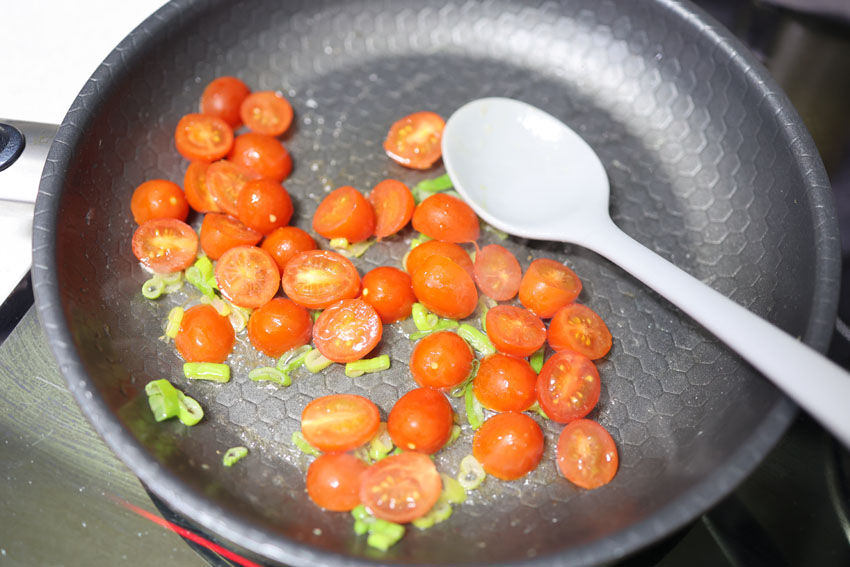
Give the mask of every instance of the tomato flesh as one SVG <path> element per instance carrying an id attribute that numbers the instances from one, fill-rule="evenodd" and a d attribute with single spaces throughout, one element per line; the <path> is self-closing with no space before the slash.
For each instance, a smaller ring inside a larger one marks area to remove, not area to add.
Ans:
<path id="1" fill-rule="evenodd" d="M 511 355 L 521 357 L 528 357 L 543 346 L 546 341 L 546 328 L 542 321 L 533 313 L 526 309 L 510 305 L 499 305 L 487 311 L 485 320 L 487 334 L 498 351 Z"/>
<path id="2" fill-rule="evenodd" d="M 582 284 L 577 275 L 568 267 L 551 259 L 537 259 L 532 262 L 521 280 L 519 291 L 519 299 L 522 304 L 541 318 L 550 318 L 561 308 L 575 300 L 581 292 Z"/>
<path id="3" fill-rule="evenodd" d="M 284 133 L 289 127 L 293 117 L 293 111 L 291 105 L 286 99 L 272 91 L 261 91 L 250 94 L 241 104 L 240 113 L 243 123 L 254 132 L 271 136 L 278 136 Z"/>
<path id="4" fill-rule="evenodd" d="M 302 413 L 301 421 L 302 433 L 306 441 L 323 452 L 336 452 L 352 450 L 362 445 L 371 439 L 377 431 L 380 423 L 379 411 L 376 405 L 367 398 L 351 394 L 335 394 L 318 398 L 307 404 Z"/>
<path id="5" fill-rule="evenodd" d="M 473 381 L 473 387 L 475 396 L 484 407 L 499 412 L 512 411 L 521 412 L 529 409 L 536 400 L 536 390 L 537 376 L 526 359 L 505 355 L 498 352 L 483 359 L 480 364 L 478 371 Z"/>
<path id="6" fill-rule="evenodd" d="M 426 454 L 408 451 L 386 457 L 369 467 L 361 477 L 360 500 L 375 517 L 397 523 L 407 523 L 427 514 L 436 503 L 442 490 L 442 481 L 434 463 Z"/>
<path id="7" fill-rule="evenodd" d="M 479 220 L 472 208 L 463 201 L 453 196 L 441 193 L 437 193 L 428 197 L 419 204 L 414 211 L 412 221 L 414 229 L 432 238 L 448 242 L 473 242 L 479 237 L 480 231 Z"/>
<path id="8" fill-rule="evenodd" d="M 261 233 L 246 226 L 236 218 L 224 214 L 208 213 L 202 223 L 200 233 L 200 245 L 206 255 L 213 260 L 217 260 L 228 250 L 235 247 L 245 245 L 252 246 L 258 243 L 262 237 Z"/>
<path id="9" fill-rule="evenodd" d="M 312 320 L 308 311 L 304 308 L 285 298 L 273 298 L 266 304 L 253 311 L 249 319 L 247 327 L 249 340 L 254 347 L 268 356 L 276 358 L 293 349 L 309 343 L 312 336 Z"/>
<path id="10" fill-rule="evenodd" d="M 261 247 L 272 255 L 278 265 L 279 269 L 283 273 L 286 265 L 290 259 L 300 252 L 317 249 L 317 245 L 315 241 L 308 233 L 301 229 L 293 226 L 284 226 L 275 230 L 263 240 Z"/>
<path id="11" fill-rule="evenodd" d="M 441 140 L 445 122 L 440 116 L 432 112 L 416 112 L 399 120 L 392 125 L 384 142 L 384 148 L 389 157 L 401 165 L 414 169 L 428 169 L 441 158 Z"/>
<path id="12" fill-rule="evenodd" d="M 537 394 L 539 403 L 549 418 L 560 423 L 566 423 L 586 416 L 596 405 L 600 396 L 601 386 L 598 370 L 592 361 L 581 354 L 565 350 L 555 354 L 545 362 L 538 376 L 537 385 Z"/>
<path id="13" fill-rule="evenodd" d="M 453 423 L 453 410 L 444 394 L 430 388 L 417 388 L 402 396 L 394 405 L 388 416 L 387 424 L 388 432 L 395 445 L 405 450 L 410 450 L 428 454 L 434 453 L 444 447 L 450 437 Z"/>
<path id="14" fill-rule="evenodd" d="M 313 229 L 327 239 L 344 238 L 351 243 L 359 242 L 367 239 L 374 233 L 375 225 L 375 215 L 372 206 L 364 196 L 354 188 L 349 186 L 345 186 L 337 189 L 327 195 L 319 205 L 313 217 Z"/>
<path id="15" fill-rule="evenodd" d="M 530 417 L 522 413 L 507 412 L 497 414 L 486 420 L 476 432 L 473 439 L 473 456 L 479 461 L 486 472 L 503 480 L 512 480 L 520 478 L 535 469 L 543 456 L 544 438 L 540 426 Z"/>
<path id="16" fill-rule="evenodd" d="M 559 310 L 551 320 L 548 332 L 548 341 L 551 347 L 557 351 L 569 349 L 580 353 L 593 360 L 604 357 L 610 350 L 612 345 L 612 334 L 600 316 L 590 308 L 582 304 L 572 303 Z"/>
<path id="17" fill-rule="evenodd" d="M 187 309 L 184 314 L 175 341 L 176 348 L 187 362 L 203 362 L 220 363 L 224 362 L 233 349 L 235 341 L 235 332 L 228 318 L 221 316 L 212 306 L 203 304 Z"/>
<path id="18" fill-rule="evenodd" d="M 286 265 L 282 279 L 283 287 L 287 296 L 297 303 L 310 309 L 323 309 L 342 299 L 354 298 L 358 295 L 360 288 L 360 277 L 352 262 L 338 253 L 320 250 L 312 250 L 299 253 L 292 257 Z"/>
<path id="19" fill-rule="evenodd" d="M 369 195 L 368 199 L 374 209 L 376 224 L 374 232 L 378 241 L 401 230 L 411 220 L 415 206 L 415 201 L 411 191 L 404 183 L 393 179 L 386 179 L 377 184 Z"/>
<path id="20" fill-rule="evenodd" d="M 175 130 L 175 142 L 178 152 L 187 159 L 193 161 L 202 161 L 211 162 L 224 157 L 230 150 L 233 143 L 233 132 L 230 126 L 224 121 L 217 117 L 200 114 L 187 114 L 180 119 Z"/>
<path id="21" fill-rule="evenodd" d="M 600 487 L 610 482 L 616 474 L 619 461 L 616 445 L 609 432 L 596 422 L 584 419 L 578 419 L 568 424 L 561 433 L 557 447 L 557 460 L 560 471 L 569 481 L 582 488 L 593 489 Z"/>
<path id="22" fill-rule="evenodd" d="M 219 259 L 215 268 L 215 278 L 222 295 L 239 307 L 248 308 L 258 308 L 269 302 L 275 295 L 280 287 L 280 278 L 277 266 L 270 254 L 256 246 L 239 246 L 228 250 Z"/>
<path id="23" fill-rule="evenodd" d="M 487 296 L 498 301 L 506 301 L 511 299 L 518 293 L 522 276 L 521 266 L 514 255 L 508 249 L 496 244 L 491 244 L 477 251 L 474 267 L 474 278 L 479 288 Z"/>
<path id="24" fill-rule="evenodd" d="M 189 165 L 184 176 L 184 187 L 185 197 L 190 207 L 194 210 L 201 213 L 214 212 L 221 212 L 221 210 L 215 202 L 210 194 L 206 181 L 206 173 L 210 163 L 199 161 L 193 161 Z"/>
<path id="25" fill-rule="evenodd" d="M 259 175 L 248 169 L 227 160 L 219 160 L 208 167 L 206 174 L 207 187 L 211 196 L 218 207 L 223 211 L 234 216 L 238 216 L 238 198 L 241 191 L 249 181 L 259 179 Z"/>
<path id="26" fill-rule="evenodd" d="M 137 259 L 146 267 L 156 273 L 171 273 L 181 271 L 192 265 L 196 257 L 198 246 L 198 237 L 194 230 L 187 224 L 177 219 L 155 219 L 147 221 L 138 227 L 133 236 L 132 243 L 132 250 Z"/>
<path id="27" fill-rule="evenodd" d="M 323 310 L 317 319 L 313 331 L 313 339 L 317 349 L 326 357 L 335 362 L 346 363 L 361 359 L 374 349 L 382 335 L 382 325 L 380 317 L 372 306 L 360 299 L 343 299 Z"/>
<path id="28" fill-rule="evenodd" d="M 416 344 L 411 355 L 409 366 L 414 381 L 419 385 L 443 390 L 451 388 L 460 384 L 470 375 L 474 358 L 474 354 L 467 342 L 455 333 L 450 331 L 441 331 L 425 336 Z"/>
<path id="29" fill-rule="evenodd" d="M 420 268 L 412 273 L 412 284 L 415 295 L 429 310 L 443 317 L 454 319 L 462 319 L 470 315 L 476 309 L 478 301 L 477 290 L 473 280 L 465 270 L 456 263 L 447 257 L 435 254 L 426 259 Z"/>
<path id="30" fill-rule="evenodd" d="M 381 266 L 370 271 L 363 276 L 361 298 L 375 308 L 384 324 L 388 324 L 405 319 L 411 315 L 413 305 L 416 301 L 416 297 L 413 291 L 411 279 L 409 275 L 396 268 L 388 266 Z"/>
<path id="31" fill-rule="evenodd" d="M 308 469 L 306 479 L 306 486 L 308 494 L 312 501 L 321 508 L 332 511 L 349 511 L 360 504 L 360 487 L 362 474 L 366 471 L 367 465 L 359 459 L 348 453 L 330 453 L 321 455 L 312 462 Z"/>

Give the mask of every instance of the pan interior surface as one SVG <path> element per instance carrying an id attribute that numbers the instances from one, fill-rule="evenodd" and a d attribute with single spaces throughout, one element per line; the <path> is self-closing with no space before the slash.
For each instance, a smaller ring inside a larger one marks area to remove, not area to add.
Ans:
<path id="1" fill-rule="evenodd" d="M 188 383 L 173 346 L 160 340 L 169 308 L 198 300 L 188 289 L 154 302 L 141 298 L 141 283 L 147 278 L 130 251 L 135 226 L 128 206 L 133 189 L 147 179 L 164 178 L 181 183 L 188 163 L 174 150 L 173 131 L 181 115 L 196 111 L 202 88 L 215 76 L 236 75 L 254 90 L 280 90 L 294 105 L 295 122 L 283 139 L 296 165 L 285 185 L 297 207 L 293 223 L 309 231 L 313 211 L 328 191 L 347 184 L 367 192 L 382 179 L 396 178 L 411 186 L 444 170 L 417 172 L 399 167 L 383 154 L 382 143 L 391 123 L 408 113 L 428 109 L 446 117 L 467 101 L 484 96 L 514 97 L 546 110 L 580 133 L 599 155 L 610 178 L 614 222 L 639 241 L 782 328 L 822 348 L 830 331 L 822 327 L 835 306 L 822 287 L 836 266 L 824 265 L 823 229 L 812 210 L 825 197 L 812 189 L 813 175 L 796 152 L 801 127 L 777 119 L 778 94 L 709 29 L 676 4 L 622 1 L 421 3 L 404 0 L 391 2 L 175 3 L 165 7 L 124 42 L 97 73 L 110 81 L 90 81 L 62 128 L 77 144 L 60 156 L 68 169 L 56 184 L 53 283 L 59 305 L 40 308 L 43 318 L 64 317 L 72 351 L 70 386 L 100 432 L 150 488 L 178 510 L 253 551 L 292 564 L 383 562 L 427 564 L 493 564 L 538 560 L 555 564 L 581 564 L 614 559 L 679 527 L 728 492 L 755 465 L 787 426 L 793 408 L 774 388 L 705 331 L 623 271 L 583 248 L 511 238 L 503 241 L 485 230 L 482 243 L 498 242 L 513 251 L 525 269 L 533 258 L 554 258 L 572 267 L 585 284 L 579 300 L 599 312 L 615 336 L 613 350 L 600 364 L 602 398 L 590 417 L 610 430 L 620 450 L 620 471 L 610 486 L 594 491 L 579 491 L 558 474 L 553 453 L 561 426 L 540 420 L 546 434 L 546 453 L 538 470 L 518 482 L 487 481 L 445 522 L 423 532 L 411 527 L 402 542 L 384 554 L 368 548 L 347 514 L 324 512 L 308 501 L 303 476 L 310 459 L 290 445 L 304 406 L 316 396 L 344 392 L 366 395 L 386 414 L 400 395 L 415 387 L 407 369 L 413 322 L 387 327 L 376 354 L 390 354 L 391 370 L 350 379 L 339 364 L 320 374 L 297 373 L 288 389 L 248 380 L 249 369 L 274 363 L 240 340 L 232 357 L 233 379 L 227 384 Z M 158 377 L 170 379 L 205 407 L 206 420 L 194 428 L 152 421 L 143 386 Z M 399 266 L 414 233 L 409 229 L 374 246 L 355 262 L 361 274 L 381 264 Z M 436 456 L 437 469 L 456 475 L 458 461 L 472 449 L 467 425 L 459 442 Z M 222 452 L 234 445 L 248 445 L 251 455 L 229 470 L 220 465 Z"/>

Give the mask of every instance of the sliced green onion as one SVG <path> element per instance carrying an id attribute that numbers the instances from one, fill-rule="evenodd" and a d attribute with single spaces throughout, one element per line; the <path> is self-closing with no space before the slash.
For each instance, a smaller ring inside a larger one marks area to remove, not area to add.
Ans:
<path id="1" fill-rule="evenodd" d="M 286 374 L 304 365 L 307 355 L 314 349 L 309 345 L 304 345 L 286 352 L 280 357 L 276 365 L 277 369 Z"/>
<path id="2" fill-rule="evenodd" d="M 413 250 L 420 245 L 434 239 L 420 232 L 417 237 L 411 240 L 410 246 L 409 250 Z M 403 262 L 403 264 L 406 268 L 406 257 Z"/>
<path id="3" fill-rule="evenodd" d="M 500 240 L 506 240 L 509 236 L 509 234 L 488 224 L 488 223 L 481 221 L 484 230 L 493 234 Z"/>
<path id="4" fill-rule="evenodd" d="M 364 535 L 368 532 L 369 526 L 366 522 L 362 520 L 356 519 L 354 523 L 354 530 L 355 534 L 360 535 Z"/>
<path id="5" fill-rule="evenodd" d="M 483 408 L 474 393 L 474 389 L 471 384 L 469 384 L 464 395 L 466 412 L 468 421 L 473 430 L 480 428 L 484 421 L 485 417 L 483 412 Z"/>
<path id="6" fill-rule="evenodd" d="M 542 368 L 544 362 L 545 346 L 543 346 L 530 356 L 529 362 L 531 366 L 535 373 L 539 374 Z"/>
<path id="7" fill-rule="evenodd" d="M 469 324 L 463 322 L 458 329 L 458 335 L 469 343 L 475 351 L 484 357 L 494 354 L 496 350 L 488 336 Z"/>
<path id="8" fill-rule="evenodd" d="M 371 515 L 363 504 L 360 504 L 353 509 L 352 509 L 351 513 L 355 520 L 363 522 L 370 524 L 376 519 Z"/>
<path id="9" fill-rule="evenodd" d="M 142 283 L 142 296 L 151 300 L 159 298 L 165 290 L 166 286 L 160 275 L 156 275 Z"/>
<path id="10" fill-rule="evenodd" d="M 314 349 L 307 353 L 304 359 L 304 364 L 309 371 L 314 374 L 323 370 L 334 363 L 330 359 L 326 358 L 318 349 Z"/>
<path id="11" fill-rule="evenodd" d="M 316 321 L 322 313 L 322 309 L 313 309 L 310 313 L 310 320 L 311 318 L 315 324 Z"/>
<path id="12" fill-rule="evenodd" d="M 230 368 L 227 364 L 203 362 L 188 362 L 183 365 L 184 376 L 189 379 L 211 381 L 221 383 L 229 382 L 230 378 Z"/>
<path id="13" fill-rule="evenodd" d="M 198 258 L 194 264 L 194 267 L 197 268 L 201 276 L 204 280 L 208 280 L 214 277 L 214 267 L 211 260 L 207 256 L 203 255 Z"/>
<path id="14" fill-rule="evenodd" d="M 246 328 L 252 311 L 251 309 L 244 308 L 228 303 L 231 309 L 230 313 L 228 317 L 233 328 L 237 334 Z"/>
<path id="15" fill-rule="evenodd" d="M 301 431 L 297 431 L 292 434 L 291 439 L 292 443 L 300 450 L 308 455 L 317 456 L 321 455 L 321 452 L 306 441 Z"/>
<path id="16" fill-rule="evenodd" d="M 210 285 L 209 281 L 203 277 L 199 269 L 195 266 L 191 266 L 185 270 L 185 274 L 186 280 L 200 291 L 207 297 L 213 299 L 215 296 L 214 286 Z"/>
<path id="17" fill-rule="evenodd" d="M 415 527 L 423 530 L 431 527 L 448 519 L 453 513 L 452 507 L 448 502 L 439 500 L 426 515 L 411 522 Z"/>
<path id="18" fill-rule="evenodd" d="M 165 334 L 168 338 L 175 339 L 179 331 L 183 316 L 185 311 L 182 307 L 177 306 L 172 308 L 167 316 L 167 320 Z"/>
<path id="19" fill-rule="evenodd" d="M 414 333 L 409 336 L 410 340 L 418 340 L 433 333 L 446 330 L 458 328 L 459 326 L 457 321 L 449 319 L 440 318 L 436 326 L 430 330 L 420 331 Z"/>
<path id="20" fill-rule="evenodd" d="M 379 461 L 388 455 L 394 446 L 393 442 L 388 432 L 386 422 L 381 422 L 376 433 L 368 444 L 368 456 L 373 461 Z"/>
<path id="21" fill-rule="evenodd" d="M 364 463 L 368 465 L 374 464 L 375 460 L 371 458 L 368 447 L 366 445 L 362 445 L 353 450 L 352 454 L 358 459 Z"/>
<path id="22" fill-rule="evenodd" d="M 464 396 L 467 390 L 471 388 L 471 383 L 477 374 L 480 364 L 480 360 L 476 359 L 473 359 L 471 366 L 470 372 L 466 379 L 460 384 L 456 386 L 449 392 L 450 396 L 457 398 Z"/>
<path id="23" fill-rule="evenodd" d="M 412 193 L 417 204 L 432 194 L 450 189 L 453 187 L 453 183 L 446 173 L 444 175 L 434 178 L 421 181 L 414 186 Z"/>
<path id="24" fill-rule="evenodd" d="M 526 411 L 531 411 L 536 413 L 545 419 L 550 419 L 538 402 L 534 402 L 534 404 Z"/>
<path id="25" fill-rule="evenodd" d="M 226 467 L 230 467 L 246 456 L 249 452 L 247 448 L 243 446 L 238 446 L 229 448 L 225 453 L 223 457 L 223 465 Z"/>
<path id="26" fill-rule="evenodd" d="M 266 381 L 275 383 L 285 387 L 291 385 L 291 379 L 287 374 L 276 368 L 272 367 L 261 367 L 253 369 L 249 372 L 248 376 L 251 381 Z"/>
<path id="27" fill-rule="evenodd" d="M 348 239 L 343 237 L 334 238 L 329 241 L 329 245 L 333 248 L 338 249 L 346 249 L 349 247 L 349 243 Z"/>
<path id="28" fill-rule="evenodd" d="M 465 502 L 467 496 L 466 491 L 460 482 L 456 479 L 444 473 L 439 473 L 443 483 L 443 489 L 440 495 L 440 500 L 452 504 L 459 504 Z"/>
<path id="29" fill-rule="evenodd" d="M 177 416 L 182 423 L 187 426 L 192 426 L 200 422 L 204 415 L 204 411 L 198 402 L 192 398 L 184 394 L 178 390 L 179 409 Z"/>
<path id="30" fill-rule="evenodd" d="M 149 405 L 156 421 L 160 422 L 178 415 L 179 411 L 179 406 L 178 391 L 168 380 L 162 379 L 149 382 L 145 387 L 145 391 L 148 397 Z"/>
<path id="31" fill-rule="evenodd" d="M 413 303 L 412 310 L 412 317 L 416 328 L 420 331 L 429 331 L 434 329 L 438 324 L 440 319 L 437 315 L 432 313 L 421 303 Z"/>
<path id="32" fill-rule="evenodd" d="M 462 487 L 467 491 L 477 489 L 487 476 L 480 462 L 472 455 L 467 455 L 460 461 L 459 468 L 458 480 Z"/>
<path id="33" fill-rule="evenodd" d="M 330 240 L 330 246 L 347 257 L 352 257 L 356 258 L 361 256 L 377 241 L 374 239 L 369 239 L 351 244 L 346 238 L 336 238 Z"/>
<path id="34" fill-rule="evenodd" d="M 479 301 L 479 304 L 481 311 L 479 318 L 480 325 L 483 332 L 486 333 L 486 315 L 490 308 L 494 307 L 497 303 L 489 297 L 482 295 Z"/>
<path id="35" fill-rule="evenodd" d="M 453 424 L 452 427 L 449 439 L 444 446 L 444 448 L 449 447 L 454 444 L 454 443 L 459 437 L 461 433 L 461 428 L 458 424 Z"/>
<path id="36" fill-rule="evenodd" d="M 361 376 L 366 373 L 372 373 L 390 369 L 390 357 L 385 354 L 377 357 L 350 362 L 345 365 L 345 372 L 346 376 L 353 378 Z"/>
<path id="37" fill-rule="evenodd" d="M 202 296 L 200 300 L 201 304 L 207 304 L 213 306 L 216 310 L 218 314 L 224 317 L 228 317 L 232 314 L 231 304 L 223 299 L 213 294 L 212 296 L 206 295 Z"/>
<path id="38" fill-rule="evenodd" d="M 370 524 L 370 533 L 379 533 L 384 534 L 396 540 L 400 539 L 404 535 L 405 530 L 403 525 L 378 518 L 376 518 L 374 522 Z"/>
<path id="39" fill-rule="evenodd" d="M 184 281 L 183 271 L 169 274 L 162 274 L 161 277 L 165 285 L 164 293 L 169 294 L 177 291 L 182 288 Z"/>

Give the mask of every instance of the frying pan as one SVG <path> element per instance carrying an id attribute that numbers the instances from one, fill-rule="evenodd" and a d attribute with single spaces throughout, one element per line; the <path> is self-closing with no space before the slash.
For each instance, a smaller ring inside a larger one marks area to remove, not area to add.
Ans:
<path id="1" fill-rule="evenodd" d="M 380 146 L 390 123 L 409 112 L 428 109 L 446 116 L 470 99 L 496 95 L 522 99 L 557 116 L 582 135 L 601 157 L 611 181 L 613 219 L 626 233 L 817 349 L 825 350 L 836 311 L 839 261 L 837 231 L 828 182 L 816 149 L 786 97 L 744 47 L 695 6 L 674 0 L 587 0 L 515 3 L 499 0 L 435 3 L 407 0 L 245 2 L 178 0 L 162 8 L 126 38 L 87 82 L 61 126 L 44 170 L 35 212 L 33 278 L 39 314 L 62 372 L 82 409 L 110 446 L 158 497 L 208 529 L 266 559 L 291 565 L 452 564 L 586 565 L 614 561 L 672 532 L 718 501 L 748 474 L 784 432 L 795 406 L 713 337 L 621 270 L 582 248 L 508 238 L 505 242 L 526 268 L 532 258 L 551 257 L 570 265 L 585 281 L 581 299 L 602 315 L 615 335 L 612 353 L 598 364 L 603 383 L 600 403 L 591 416 L 611 431 L 620 449 L 620 474 L 604 489 L 581 492 L 558 475 L 552 454 L 559 427 L 544 422 L 547 447 L 541 467 L 522 481 L 488 481 L 447 521 L 423 532 L 411 528 L 401 543 L 383 554 L 367 547 L 345 514 L 323 512 L 307 500 L 303 478 L 309 460 L 288 443 L 308 400 L 324 394 L 347 391 L 372 397 L 386 415 L 394 400 L 413 386 L 405 365 L 411 349 L 411 322 L 387 329 L 378 353 L 391 354 L 391 370 L 350 380 L 336 367 L 317 375 L 299 374 L 288 389 L 249 382 L 247 369 L 272 362 L 240 342 L 233 356 L 234 378 L 228 385 L 186 383 L 173 348 L 160 341 L 163 319 L 172 305 L 193 300 L 188 290 L 152 303 L 138 293 L 146 276 L 131 253 L 132 220 L 128 204 L 134 186 L 154 176 L 180 181 L 187 164 L 172 147 L 178 117 L 195 109 L 204 84 L 218 75 L 237 75 L 255 90 L 278 89 L 292 101 L 298 119 L 284 139 L 296 165 L 285 185 L 298 203 L 294 223 L 305 228 L 325 192 L 347 183 L 366 191 L 387 176 L 412 184 L 443 171 L 414 172 L 387 160 Z M 194 428 L 152 421 L 143 392 L 144 383 L 165 376 L 204 405 L 206 420 Z M 362 273 L 379 263 L 398 265 L 411 233 L 375 245 L 357 264 Z M 459 442 L 436 457 L 437 468 L 452 473 L 472 444 L 467 430 Z M 234 445 L 249 445 L 251 456 L 231 469 L 221 467 L 221 452 Z"/>

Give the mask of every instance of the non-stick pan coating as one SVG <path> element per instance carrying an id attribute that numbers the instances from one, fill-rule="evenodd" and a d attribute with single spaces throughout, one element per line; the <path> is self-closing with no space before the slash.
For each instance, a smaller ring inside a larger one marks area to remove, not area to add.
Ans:
<path id="1" fill-rule="evenodd" d="M 430 3 L 390 0 L 346 2 L 176 2 L 165 7 L 124 40 L 88 82 L 66 118 L 50 154 L 37 205 L 34 274 L 40 313 L 60 366 L 83 409 L 110 445 L 149 487 L 173 507 L 225 537 L 271 559 L 300 565 L 378 562 L 480 564 L 533 561 L 537 564 L 584 564 L 615 559 L 671 532 L 729 492 L 755 465 L 786 428 L 794 409 L 772 386 L 697 325 L 620 269 L 580 247 L 508 239 L 524 268 L 532 258 L 549 257 L 567 262 L 585 282 L 580 300 L 604 316 L 615 338 L 611 354 L 598 364 L 603 382 L 601 401 L 591 416 L 611 430 L 620 450 L 620 472 L 610 486 L 591 492 L 577 490 L 556 473 L 552 452 L 559 426 L 547 425 L 547 449 L 542 466 L 525 480 L 507 483 L 490 480 L 446 522 L 424 532 L 414 529 L 386 555 L 369 549 L 353 532 L 349 515 L 323 512 L 309 502 L 303 489 L 307 459 L 289 446 L 302 408 L 313 397 L 336 391 L 368 395 L 386 414 L 396 397 L 414 387 L 406 368 L 412 323 L 387 329 L 379 351 L 393 357 L 392 370 L 351 380 L 337 367 L 318 375 L 299 374 L 287 389 L 247 381 L 247 369 L 272 362 L 239 345 L 231 384 L 187 384 L 173 348 L 160 340 L 165 314 L 188 294 L 150 303 L 139 294 L 145 275 L 131 254 L 132 219 L 128 202 L 135 186 L 151 177 L 181 181 L 187 164 L 172 147 L 178 117 L 195 110 L 205 83 L 219 75 L 237 75 L 255 90 L 281 90 L 293 104 L 297 120 L 285 139 L 296 168 L 285 184 L 297 203 L 294 223 L 306 229 L 317 203 L 330 189 L 350 184 L 365 192 L 387 176 L 412 184 L 443 172 L 403 170 L 384 155 L 381 144 L 391 122 L 412 111 L 431 110 L 447 116 L 470 99 L 491 95 L 519 98 L 556 115 L 582 135 L 599 154 L 611 180 L 612 217 L 627 233 L 717 289 L 818 348 L 825 348 L 835 311 L 838 265 L 837 231 L 825 174 L 812 142 L 788 102 L 759 65 L 726 32 L 707 23 L 692 6 L 671 1 L 473 2 Z M 143 392 L 145 382 L 167 377 L 203 403 L 208 417 L 196 428 L 152 421 Z M 411 232 L 373 247 L 358 263 L 361 273 L 378 264 L 399 265 Z M 468 430 L 460 444 L 437 457 L 438 468 L 455 474 L 458 459 L 471 450 Z M 221 467 L 221 452 L 238 443 L 252 447 L 250 456 L 231 469 Z"/>

